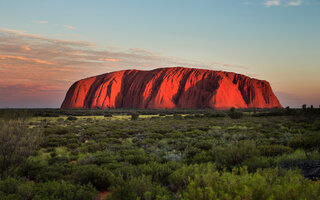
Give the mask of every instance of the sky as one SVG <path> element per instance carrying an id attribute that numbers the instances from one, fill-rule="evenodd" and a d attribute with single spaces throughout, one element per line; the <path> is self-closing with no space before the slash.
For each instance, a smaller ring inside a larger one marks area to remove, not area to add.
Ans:
<path id="1" fill-rule="evenodd" d="M 255 78 L 269 81 L 282 106 L 299 107 L 303 104 L 320 106 L 320 0 L 67 0 L 0 0 L 0 108 L 59 108 L 68 89 L 72 83 L 80 79 L 104 73 L 125 69 L 140 69 L 147 70 L 163 67 L 179 66 L 236 72 Z"/>

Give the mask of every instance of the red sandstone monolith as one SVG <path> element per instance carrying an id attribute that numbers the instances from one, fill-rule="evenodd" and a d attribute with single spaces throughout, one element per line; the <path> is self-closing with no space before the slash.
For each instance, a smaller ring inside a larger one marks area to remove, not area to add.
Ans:
<path id="1" fill-rule="evenodd" d="M 161 68 L 149 71 L 131 70 L 126 70 L 108 73 L 93 77 L 80 80 L 74 83 L 69 89 L 61 106 L 62 109 L 86 108 L 101 108 L 103 109 L 116 108 L 164 109 L 183 108 L 203 108 L 228 109 L 232 107 L 239 108 L 280 108 L 282 107 L 267 81 L 254 79 L 243 75 L 230 72 L 217 71 L 200 69 L 177 67 L 171 68 Z"/>

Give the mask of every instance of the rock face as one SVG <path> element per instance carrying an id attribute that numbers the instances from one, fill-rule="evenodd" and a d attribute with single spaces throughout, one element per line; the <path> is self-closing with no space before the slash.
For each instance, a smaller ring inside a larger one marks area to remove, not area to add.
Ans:
<path id="1" fill-rule="evenodd" d="M 228 72 L 176 67 L 172 68 L 161 68 L 149 71 L 130 70 L 118 71 L 80 80 L 74 83 L 69 89 L 61 106 L 62 109 L 83 108 L 101 108 L 105 109 L 112 108 L 129 108 L 152 109 L 194 108 L 203 108 L 228 109 L 232 107 L 239 108 L 280 108 L 282 107 L 267 81 L 258 80 L 239 74 Z"/>

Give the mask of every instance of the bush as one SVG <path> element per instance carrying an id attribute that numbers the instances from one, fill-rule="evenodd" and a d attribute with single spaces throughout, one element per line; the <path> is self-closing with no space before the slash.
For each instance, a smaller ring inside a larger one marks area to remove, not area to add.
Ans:
<path id="1" fill-rule="evenodd" d="M 125 150 L 120 153 L 122 154 L 120 154 L 123 159 L 129 163 L 134 165 L 143 164 L 147 162 L 148 162 L 151 157 L 151 155 L 147 155 L 145 151 L 142 149 L 137 149 L 133 150 Z"/>
<path id="2" fill-rule="evenodd" d="M 206 112 L 204 115 L 204 117 L 210 118 L 225 117 L 227 116 L 225 112 L 220 112 L 214 111 L 216 112 Z"/>
<path id="3" fill-rule="evenodd" d="M 60 182 L 56 181 L 51 181 L 53 182 L 48 182 L 36 184 L 34 188 L 34 195 L 33 199 L 36 200 L 49 199 L 53 199 L 78 200 L 83 200 L 94 199 L 97 194 L 96 190 L 90 185 L 75 185 L 69 182 L 64 181 Z"/>
<path id="4" fill-rule="evenodd" d="M 60 126 L 54 126 L 46 128 L 45 128 L 43 132 L 45 136 L 46 134 L 46 136 L 49 135 L 54 135 L 52 134 L 60 135 L 64 135 L 70 132 L 69 128 Z"/>
<path id="5" fill-rule="evenodd" d="M 6 121 L 4 122 L 0 121 L 0 175 L 2 178 L 11 175 L 15 169 L 23 163 L 26 159 L 29 156 L 36 150 L 40 142 L 41 138 L 39 132 L 34 130 L 28 129 L 27 123 L 23 121 Z"/>
<path id="6" fill-rule="evenodd" d="M 106 169 L 99 168 L 98 166 L 90 165 L 88 166 L 82 166 L 76 169 L 74 173 L 72 175 L 73 179 L 78 183 L 83 184 L 91 184 L 97 188 L 98 190 L 103 191 L 107 190 L 113 182 L 114 178 L 114 177 L 113 173 Z"/>
<path id="7" fill-rule="evenodd" d="M 261 146 L 258 148 L 260 151 L 261 155 L 266 156 L 277 156 L 282 154 L 294 152 L 292 151 L 294 150 L 289 147 L 281 145 L 263 145 L 265 146 Z"/>
<path id="8" fill-rule="evenodd" d="M 146 176 L 142 175 L 144 176 L 135 177 L 131 177 L 127 180 L 123 179 L 122 175 L 117 179 L 116 184 L 113 188 L 112 190 L 113 192 L 111 196 L 106 199 L 115 200 L 130 200 L 134 199 L 149 200 L 158 198 L 159 200 L 162 196 L 162 198 L 167 197 L 169 198 L 169 192 L 163 187 L 157 184 L 152 183 L 151 178 L 151 176 Z"/>
<path id="9" fill-rule="evenodd" d="M 132 113 L 131 116 L 131 120 L 138 120 L 139 116 L 139 114 L 137 113 Z"/>
<path id="10" fill-rule="evenodd" d="M 283 172 L 283 176 L 278 169 L 271 169 L 259 170 L 255 173 L 249 174 L 246 168 L 235 168 L 230 172 L 220 172 L 211 164 L 207 164 L 198 166 L 200 165 L 191 166 L 196 173 L 192 174 L 189 178 L 187 186 L 185 190 L 180 192 L 182 199 L 190 200 L 197 199 L 201 200 L 210 199 L 318 199 L 320 192 L 320 182 L 315 182 L 307 180 L 296 171 Z"/>
<path id="11" fill-rule="evenodd" d="M 179 114 L 174 114 L 173 117 L 175 119 L 183 119 L 183 116 Z"/>
<path id="12" fill-rule="evenodd" d="M 231 108 L 228 114 L 228 116 L 232 119 L 239 119 L 243 117 L 243 113 L 239 111 L 236 111 L 235 108 Z"/>
<path id="13" fill-rule="evenodd" d="M 315 149 L 319 150 L 320 148 L 320 134 L 319 132 L 315 132 L 310 134 L 309 134 L 306 136 L 298 136 L 294 138 L 289 141 L 289 146 L 296 149 L 300 148 L 307 149 Z"/>
<path id="14" fill-rule="evenodd" d="M 235 142 L 229 146 L 222 148 L 224 147 L 217 147 L 213 148 L 211 152 L 210 152 L 214 160 L 219 168 L 226 168 L 230 169 L 234 166 L 237 166 L 241 164 L 245 161 L 255 156 L 259 156 L 259 152 L 254 141 L 249 140 L 245 140 L 243 141 Z"/>
<path id="15" fill-rule="evenodd" d="M 0 180 L 0 195 L 1 199 L 10 200 L 41 200 L 45 199 L 56 200 L 60 199 L 69 200 L 85 200 L 94 199 L 97 194 L 96 190 L 90 185 L 75 185 L 71 183 L 66 181 L 60 182 L 56 181 L 52 181 L 43 183 L 31 183 L 24 180 L 18 180 L 13 178 L 9 178 L 4 180 Z"/>
<path id="16" fill-rule="evenodd" d="M 67 120 L 72 121 L 76 121 L 78 118 L 74 116 L 69 116 L 67 119 Z"/>
<path id="17" fill-rule="evenodd" d="M 274 158 L 271 157 L 255 156 L 247 160 L 242 163 L 243 166 L 247 166 L 249 171 L 252 172 L 256 172 L 257 169 L 263 169 L 277 166 L 277 164 Z"/>
<path id="18" fill-rule="evenodd" d="M 64 119 L 62 118 L 58 118 L 57 121 L 59 123 L 63 123 L 64 121 Z"/>
<path id="19" fill-rule="evenodd" d="M 19 200 L 32 199 L 34 193 L 34 189 L 33 185 L 29 184 L 22 180 L 18 180 L 13 178 L 6 178 L 8 179 L 0 180 L 0 199 L 11 200 Z"/>
<path id="20" fill-rule="evenodd" d="M 29 119 L 34 116 L 29 110 L 22 110 L 16 109 L 18 110 L 10 109 L 4 109 L 0 111 L 0 118 L 4 119 L 4 120 L 8 121 L 12 120 L 25 121 Z"/>

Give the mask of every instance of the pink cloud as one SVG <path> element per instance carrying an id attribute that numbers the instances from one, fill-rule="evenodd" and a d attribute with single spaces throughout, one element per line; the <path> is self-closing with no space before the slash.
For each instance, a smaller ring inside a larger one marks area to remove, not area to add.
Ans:
<path id="1" fill-rule="evenodd" d="M 49 65 L 54 64 L 54 63 L 43 60 L 38 59 L 34 58 L 29 58 L 21 56 L 17 56 L 5 55 L 0 55 L 0 60 L 6 60 L 13 59 L 20 60 L 28 62 L 32 62 L 36 63 L 45 64 Z"/>
<path id="2" fill-rule="evenodd" d="M 68 25 L 63 25 L 63 27 L 67 29 L 74 30 L 76 29 L 76 27 Z"/>
<path id="3" fill-rule="evenodd" d="M 97 60 L 101 61 L 114 62 L 118 62 L 123 61 L 121 59 L 109 58 L 101 58 Z"/>
<path id="4" fill-rule="evenodd" d="M 138 69 L 150 69 L 159 67 L 180 66 L 185 66 L 203 68 L 229 69 L 231 68 L 244 69 L 240 66 L 221 63 L 206 63 L 185 59 L 168 57 L 153 53 L 146 50 L 134 48 L 127 50 L 120 50 L 120 48 L 110 48 L 106 50 L 97 50 L 95 43 L 83 41 L 59 40 L 31 34 L 18 30 L 0 29 L 0 107 L 37 107 L 45 105 L 46 101 L 50 102 L 44 107 L 59 107 L 67 90 L 74 81 L 87 77 L 112 71 L 135 68 Z M 29 100 L 23 101 L 24 98 Z"/>

